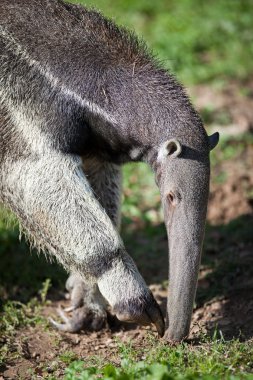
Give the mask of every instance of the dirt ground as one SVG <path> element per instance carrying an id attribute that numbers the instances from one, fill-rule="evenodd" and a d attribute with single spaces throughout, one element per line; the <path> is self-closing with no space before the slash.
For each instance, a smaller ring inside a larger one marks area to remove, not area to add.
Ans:
<path id="1" fill-rule="evenodd" d="M 253 81 L 244 85 L 247 90 L 247 96 L 239 95 L 240 88 L 234 84 L 229 85 L 225 90 L 211 90 L 206 86 L 198 86 L 192 92 L 199 110 L 208 104 L 212 104 L 213 112 L 219 114 L 226 111 L 230 125 L 218 125 L 216 120 L 210 122 L 210 129 L 217 129 L 228 135 L 233 135 L 226 147 L 229 153 L 227 159 L 218 161 L 213 168 L 208 216 L 207 229 L 197 295 L 192 321 L 191 331 L 189 339 L 193 343 L 199 340 L 203 332 L 213 334 L 214 328 L 227 339 L 238 337 L 242 340 L 252 339 L 253 335 L 253 172 L 252 168 L 253 160 L 253 144 L 248 141 L 241 143 L 233 137 L 240 132 L 252 133 L 253 121 Z M 52 371 L 57 379 L 63 375 L 64 359 L 62 369 L 57 363 L 58 358 L 61 353 L 71 352 L 76 358 L 85 359 L 94 355 L 99 355 L 116 363 L 119 359 L 116 339 L 121 342 L 131 341 L 136 348 L 143 346 L 146 341 L 149 331 L 154 331 L 153 327 L 141 327 L 133 325 L 121 324 L 115 318 L 111 316 L 106 327 L 100 332 L 82 332 L 78 334 L 59 333 L 48 327 L 37 325 L 18 330 L 16 335 L 13 349 L 20 353 L 13 362 L 7 364 L 5 368 L 0 369 L 0 379 L 30 378 L 27 374 L 28 368 L 39 377 L 46 371 L 49 375 Z M 144 276 L 165 313 L 167 292 L 166 286 L 153 282 L 153 278 L 148 269 L 146 275 L 144 267 Z M 51 304 L 43 308 L 43 314 L 54 316 L 57 305 L 65 303 L 52 297 Z M 167 241 L 163 234 L 158 237 L 160 246 L 167 252 Z M 136 240 L 143 241 L 142 233 L 137 231 L 135 236 Z M 167 265 L 165 256 L 161 260 L 161 268 Z M 58 365 L 57 371 L 53 370 Z M 163 281 L 166 276 L 162 275 Z"/>

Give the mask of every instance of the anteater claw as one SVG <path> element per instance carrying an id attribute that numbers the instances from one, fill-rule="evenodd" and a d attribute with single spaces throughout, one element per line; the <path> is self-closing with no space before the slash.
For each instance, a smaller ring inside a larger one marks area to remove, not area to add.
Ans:
<path id="1" fill-rule="evenodd" d="M 165 328 L 164 319 L 161 311 L 159 306 L 155 300 L 152 294 L 150 292 L 148 299 L 143 301 L 139 299 L 135 300 L 135 299 L 130 302 L 126 303 L 126 302 L 119 304 L 114 307 L 114 311 L 118 319 L 125 322 L 137 323 L 143 325 L 147 325 L 154 324 L 160 337 L 164 335 Z"/>
<path id="2" fill-rule="evenodd" d="M 69 319 L 61 308 L 58 308 L 57 311 L 64 323 L 59 323 L 54 320 L 55 319 L 49 318 L 50 323 L 56 328 L 61 331 L 63 331 L 73 333 L 80 331 L 83 327 L 86 316 L 87 315 L 79 313 L 70 318 Z"/>
<path id="3" fill-rule="evenodd" d="M 160 337 L 163 337 L 165 330 L 165 325 L 161 310 L 156 308 L 155 309 L 151 308 L 153 309 L 147 311 L 148 316 L 151 321 L 155 326 Z"/>
<path id="4" fill-rule="evenodd" d="M 74 305 L 64 308 L 64 311 L 68 313 L 69 312 L 71 312 L 77 309 L 79 306 L 75 305 Z"/>
<path id="5" fill-rule="evenodd" d="M 107 315 L 105 310 L 95 309 L 96 308 L 91 309 L 86 307 L 82 307 L 80 308 L 74 308 L 72 315 L 72 317 L 67 317 L 63 309 L 59 308 L 57 310 L 58 313 L 63 322 L 64 323 L 59 323 L 51 318 L 49 320 L 52 325 L 59 330 L 72 333 L 75 333 L 83 329 L 94 331 L 98 331 L 104 326 L 106 319 Z"/>

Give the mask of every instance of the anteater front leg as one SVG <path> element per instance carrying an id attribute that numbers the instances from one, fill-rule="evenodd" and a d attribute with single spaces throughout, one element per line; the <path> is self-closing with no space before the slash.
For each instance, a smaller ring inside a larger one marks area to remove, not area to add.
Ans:
<path id="1" fill-rule="evenodd" d="M 66 287 L 70 295 L 70 306 L 64 310 L 73 314 L 69 319 L 62 311 L 60 312 L 65 324 L 56 324 L 59 329 L 72 332 L 76 332 L 82 328 L 97 330 L 102 328 L 107 317 L 107 305 L 98 288 L 97 284 L 92 284 L 86 281 L 78 274 L 72 273 L 67 280 Z M 106 211 L 115 227 L 119 230 L 120 222 L 121 190 L 122 186 L 121 181 L 122 179 L 121 166 L 106 162 L 94 157 L 90 158 L 83 157 L 83 169 L 96 198 L 101 205 Z"/>
<path id="2" fill-rule="evenodd" d="M 77 273 L 86 281 L 97 283 L 101 293 L 111 306 L 119 319 L 144 324 L 155 323 L 160 334 L 163 334 L 163 321 L 160 310 L 153 297 L 139 273 L 133 261 L 126 252 L 122 242 L 113 224 L 103 208 L 96 199 L 83 171 L 80 158 L 76 156 L 66 155 L 51 150 L 42 154 L 35 153 L 11 162 L 7 161 L 3 168 L 5 172 L 4 181 L 4 200 L 14 211 L 33 238 L 36 244 L 56 256 L 58 260 L 69 271 Z"/>

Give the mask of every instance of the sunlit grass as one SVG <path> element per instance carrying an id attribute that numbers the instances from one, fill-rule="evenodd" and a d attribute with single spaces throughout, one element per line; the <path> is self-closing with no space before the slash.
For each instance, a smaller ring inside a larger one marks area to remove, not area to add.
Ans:
<path id="1" fill-rule="evenodd" d="M 150 336 L 141 349 L 135 350 L 131 344 L 118 344 L 118 352 L 121 359 L 120 365 L 116 365 L 109 363 L 93 366 L 86 362 L 81 360 L 72 362 L 65 371 L 65 380 L 90 379 L 104 379 L 133 380 L 137 379 L 150 380 L 193 380 L 197 379 L 216 380 L 224 379 L 225 380 L 253 379 L 252 369 L 253 363 L 252 359 L 253 351 L 253 347 L 251 343 L 242 343 L 237 340 L 227 342 L 216 332 L 212 339 L 204 337 L 200 345 L 194 346 L 184 343 L 182 343 L 174 347 L 158 342 Z M 144 360 L 138 360 L 141 356 Z"/>

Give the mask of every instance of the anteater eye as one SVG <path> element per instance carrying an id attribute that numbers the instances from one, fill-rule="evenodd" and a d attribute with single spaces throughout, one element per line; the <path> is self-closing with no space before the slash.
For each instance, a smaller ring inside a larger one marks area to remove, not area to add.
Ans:
<path id="1" fill-rule="evenodd" d="M 174 192 L 170 191 L 167 195 L 167 199 L 170 205 L 175 206 L 180 202 L 181 198 L 180 194 L 178 192 Z"/>
<path id="2" fill-rule="evenodd" d="M 173 205 L 174 205 L 175 201 L 175 196 L 173 192 L 169 192 L 167 196 L 168 201 Z"/>

